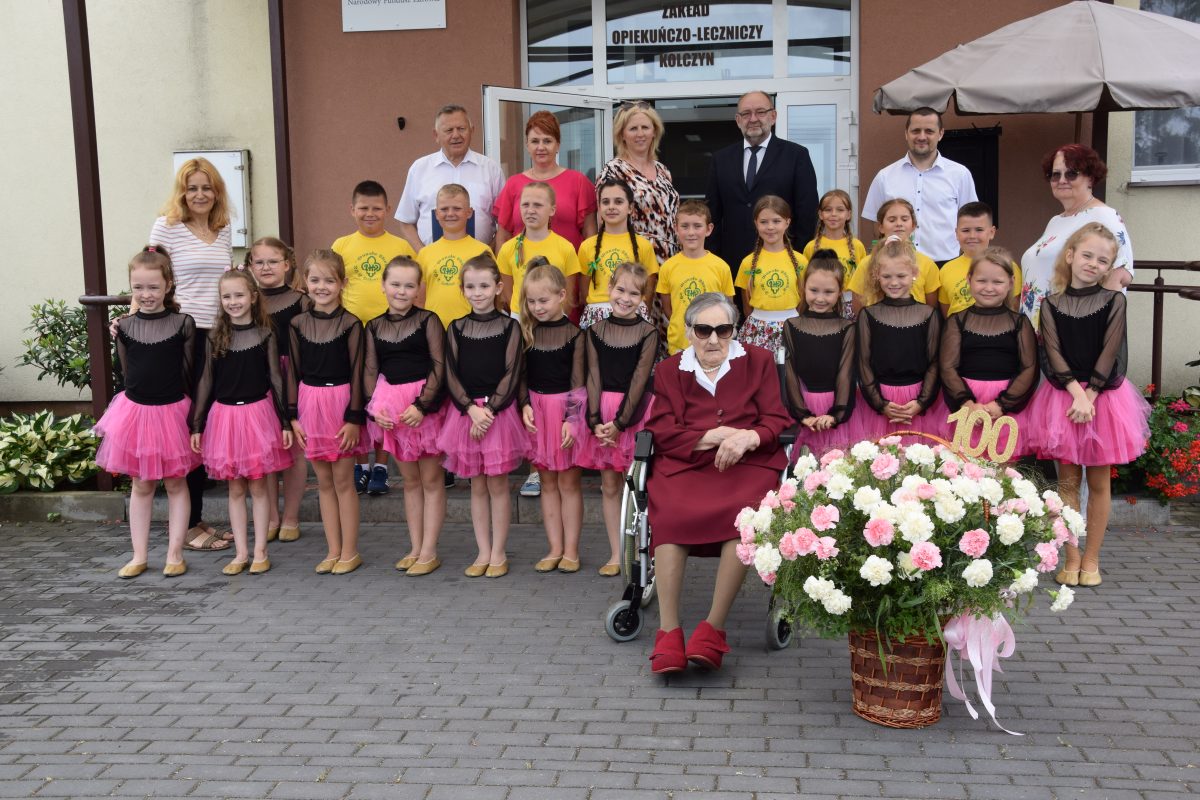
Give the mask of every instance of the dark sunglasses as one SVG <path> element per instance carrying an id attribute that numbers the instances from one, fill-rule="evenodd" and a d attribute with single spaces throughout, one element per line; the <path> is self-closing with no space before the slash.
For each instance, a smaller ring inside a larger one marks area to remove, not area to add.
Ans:
<path id="1" fill-rule="evenodd" d="M 714 331 L 719 339 L 731 339 L 735 330 L 735 325 L 727 323 L 715 326 L 705 324 L 695 323 L 692 327 L 694 333 L 699 339 L 704 340 L 710 338 Z"/>
<path id="2" fill-rule="evenodd" d="M 1073 182 L 1081 173 L 1079 170 L 1069 169 L 1064 172 L 1056 170 L 1046 173 L 1046 179 L 1052 182 L 1058 182 L 1061 178 L 1065 177 L 1069 182 Z"/>
<path id="3" fill-rule="evenodd" d="M 619 110 L 638 109 L 646 110 L 651 108 L 650 102 L 640 100 L 638 101 L 627 101 L 620 103 Z"/>

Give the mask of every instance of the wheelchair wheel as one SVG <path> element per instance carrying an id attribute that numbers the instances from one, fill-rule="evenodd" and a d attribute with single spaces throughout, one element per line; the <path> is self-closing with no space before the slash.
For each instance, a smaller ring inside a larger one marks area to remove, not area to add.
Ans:
<path id="1" fill-rule="evenodd" d="M 656 598 L 656 581 L 653 572 L 653 563 L 651 560 L 651 567 L 650 574 L 647 585 L 644 588 L 642 594 L 642 607 L 645 608 L 652 604 Z"/>
<path id="2" fill-rule="evenodd" d="M 605 631 L 615 642 L 627 642 L 637 638 L 643 625 L 643 617 L 629 600 L 620 600 L 609 608 L 605 618 Z"/>
<path id="3" fill-rule="evenodd" d="M 775 606 L 773 602 L 769 609 L 765 630 L 767 645 L 771 650 L 782 650 L 787 648 L 791 645 L 793 638 L 793 629 L 791 624 L 784 616 L 782 608 Z"/>

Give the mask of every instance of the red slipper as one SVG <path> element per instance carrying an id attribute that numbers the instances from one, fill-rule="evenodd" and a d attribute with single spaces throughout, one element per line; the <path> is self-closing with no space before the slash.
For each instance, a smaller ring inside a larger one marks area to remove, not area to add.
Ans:
<path id="1" fill-rule="evenodd" d="M 713 670 L 720 669 L 724 654 L 731 651 L 726 642 L 726 632 L 714 628 L 706 620 L 699 623 L 686 645 L 686 658 L 690 661 Z"/>
<path id="2" fill-rule="evenodd" d="M 678 627 L 668 632 L 660 629 L 656 632 L 654 649 L 649 659 L 652 665 L 651 669 L 654 674 L 664 674 L 684 671 L 687 665 L 687 658 L 684 651 L 684 639 L 682 628 Z"/>

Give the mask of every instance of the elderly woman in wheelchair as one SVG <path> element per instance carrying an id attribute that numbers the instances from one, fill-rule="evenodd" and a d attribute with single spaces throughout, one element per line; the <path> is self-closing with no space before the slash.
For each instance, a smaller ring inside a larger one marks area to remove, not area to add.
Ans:
<path id="1" fill-rule="evenodd" d="M 767 350 L 733 341 L 737 312 L 730 299 L 718 293 L 703 293 L 693 300 L 684 316 L 690 347 L 657 365 L 654 384 L 655 402 L 646 427 L 653 437 L 654 453 L 647 488 L 648 506 L 660 616 L 651 662 L 653 673 L 681 672 L 689 661 L 711 669 L 719 668 L 727 651 L 725 620 L 741 585 L 746 569 L 735 554 L 738 537 L 733 521 L 744 506 L 755 506 L 768 491 L 777 487 L 787 459 L 778 438 L 793 422 L 783 405 L 774 356 Z M 679 612 L 686 561 L 689 555 L 720 558 L 709 612 L 685 643 Z"/>

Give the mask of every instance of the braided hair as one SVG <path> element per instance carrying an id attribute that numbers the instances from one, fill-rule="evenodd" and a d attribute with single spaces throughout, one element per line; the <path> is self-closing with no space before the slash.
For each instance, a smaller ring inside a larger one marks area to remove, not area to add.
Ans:
<path id="1" fill-rule="evenodd" d="M 757 201 L 752 210 L 752 220 L 756 221 L 760 214 L 765 210 L 773 211 L 789 222 L 792 218 L 792 211 L 790 205 L 782 198 L 775 195 L 765 195 Z M 754 278 L 758 271 L 757 267 L 760 255 L 764 244 L 761 236 L 756 235 L 755 245 L 751 258 L 751 268 L 748 273 L 748 294 L 753 293 Z M 783 239 L 785 249 L 797 276 L 797 284 L 799 284 L 801 270 L 789 234 L 785 231 Z"/>
<path id="2" fill-rule="evenodd" d="M 600 197 L 605 189 L 615 187 L 620 189 L 624 194 L 631 208 L 634 204 L 634 194 L 628 183 L 618 178 L 611 177 L 601 180 L 597 186 L 597 196 L 598 206 Z M 603 239 L 605 232 L 605 226 L 601 224 L 598 231 L 595 244 L 594 259 L 588 266 L 591 285 L 597 286 L 597 274 L 599 270 L 599 260 L 603 251 Z M 627 231 L 630 241 L 630 246 L 634 261 L 641 259 L 636 235 L 631 225 L 627 223 Z"/>

